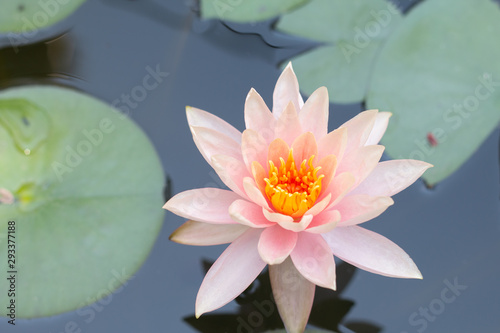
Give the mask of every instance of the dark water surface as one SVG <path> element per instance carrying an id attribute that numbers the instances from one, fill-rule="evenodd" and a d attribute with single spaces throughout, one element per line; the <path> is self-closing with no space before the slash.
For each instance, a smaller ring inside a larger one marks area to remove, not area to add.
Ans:
<path id="1" fill-rule="evenodd" d="M 269 32 L 270 22 L 254 25 L 225 25 L 215 21 L 202 22 L 193 10 L 196 4 L 184 1 L 124 0 L 89 0 L 69 19 L 70 29 L 56 38 L 20 48 L 18 54 L 9 49 L 0 49 L 0 87 L 37 82 L 57 83 L 77 88 L 128 111 L 132 119 L 148 134 L 159 154 L 166 173 L 172 180 L 171 193 L 207 186 L 220 186 L 220 182 L 194 146 L 185 116 L 185 105 L 191 105 L 211 112 L 243 130 L 243 104 L 250 88 L 254 87 L 271 106 L 274 83 L 280 74 L 278 62 L 314 44 Z M 413 258 L 424 276 L 423 281 L 388 278 L 357 270 L 341 297 L 354 303 L 342 323 L 357 321 L 368 323 L 384 332 L 498 332 L 500 327 L 500 218 L 499 189 L 499 132 L 497 129 L 461 169 L 430 191 L 421 180 L 394 197 L 396 204 L 378 218 L 363 225 L 395 241 Z M 201 259 L 215 260 L 225 247 L 190 247 L 169 242 L 168 235 L 185 220 L 167 212 L 164 226 L 150 255 L 142 267 L 119 293 L 115 293 L 104 302 L 94 304 L 82 310 L 47 318 L 18 320 L 15 328 L 0 319 L 0 331 L 31 333 L 92 332 L 198 332 L 182 319 L 193 315 L 196 295 L 204 274 Z M 337 105 L 331 104 L 329 130 L 333 129 L 362 110 L 360 105 Z M 134 88 L 141 85 L 150 71 L 160 72 L 157 87 L 148 91 L 145 98 L 133 99 Z M 219 312 L 237 312 L 237 304 L 233 301 Z M 367 328 L 358 328 L 356 332 L 376 332 Z M 122 95 L 132 95 L 128 101 Z"/>

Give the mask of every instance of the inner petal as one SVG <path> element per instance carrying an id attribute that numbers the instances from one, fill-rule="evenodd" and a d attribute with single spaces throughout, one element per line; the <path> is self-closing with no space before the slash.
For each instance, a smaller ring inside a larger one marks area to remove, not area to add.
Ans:
<path id="1" fill-rule="evenodd" d="M 314 162 L 315 156 L 313 155 L 308 158 L 301 161 L 300 165 L 296 165 L 293 155 L 293 149 L 289 149 L 287 161 L 280 157 L 280 165 L 276 166 L 270 159 L 268 177 L 263 179 L 266 185 L 264 192 L 267 197 L 276 211 L 283 214 L 291 216 L 295 219 L 300 217 L 314 205 L 321 192 L 323 175 L 318 173 L 321 167 L 315 167 Z"/>

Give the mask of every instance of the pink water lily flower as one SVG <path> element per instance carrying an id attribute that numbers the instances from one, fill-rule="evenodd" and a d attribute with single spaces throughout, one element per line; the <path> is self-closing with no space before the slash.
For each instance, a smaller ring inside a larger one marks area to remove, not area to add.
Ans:
<path id="1" fill-rule="evenodd" d="M 272 113 L 259 94 L 252 88 L 246 99 L 244 110 L 246 129 L 242 133 L 218 117 L 199 109 L 187 107 L 187 117 L 194 140 L 200 152 L 230 190 L 211 188 L 196 189 L 179 193 L 167 202 L 164 208 L 189 220 L 172 234 L 171 239 L 176 242 L 193 245 L 211 245 L 231 243 L 206 274 L 197 296 L 196 305 L 196 317 L 221 307 L 243 292 L 268 264 L 275 302 L 288 332 L 301 332 L 305 329 L 312 305 L 316 285 L 332 289 L 336 288 L 334 256 L 362 269 L 389 277 L 410 278 L 423 278 L 416 265 L 402 249 L 386 238 L 358 225 L 378 216 L 393 204 L 392 196 L 412 184 L 431 164 L 413 160 L 395 160 L 379 162 L 385 147 L 378 144 L 387 127 L 390 113 L 371 110 L 361 113 L 332 132 L 327 131 L 329 102 L 327 90 L 324 86 L 316 90 L 304 104 L 297 80 L 290 63 L 278 79 L 274 92 Z"/>

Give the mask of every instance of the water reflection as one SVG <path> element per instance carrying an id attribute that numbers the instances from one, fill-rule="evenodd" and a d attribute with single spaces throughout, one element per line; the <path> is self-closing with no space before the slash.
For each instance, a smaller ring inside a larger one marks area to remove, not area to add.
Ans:
<path id="1" fill-rule="evenodd" d="M 239 307 L 236 313 L 205 314 L 198 319 L 193 315 L 183 318 L 186 322 L 201 333 L 220 333 L 225 332 L 258 333 L 276 329 L 284 329 L 283 325 L 272 296 L 272 291 L 268 271 L 266 270 L 235 300 Z M 340 324 L 359 333 L 377 333 L 381 331 L 381 327 L 376 324 L 361 320 L 353 321 L 343 321 L 345 317 L 354 305 L 354 301 L 342 298 L 341 294 L 351 281 L 356 271 L 355 267 L 343 262 L 337 265 L 337 291 L 317 287 L 313 306 L 309 320 L 309 324 L 319 328 L 337 332 Z M 212 263 L 203 259 L 202 264 L 206 273 L 209 269 Z"/>
<path id="2" fill-rule="evenodd" d="M 49 79 L 61 79 L 71 81 L 82 80 L 69 73 L 75 73 L 76 43 L 68 33 L 63 33 L 54 38 L 36 43 L 17 47 L 0 48 L 0 88 L 5 88 L 14 85 L 18 85 L 42 81 Z"/>

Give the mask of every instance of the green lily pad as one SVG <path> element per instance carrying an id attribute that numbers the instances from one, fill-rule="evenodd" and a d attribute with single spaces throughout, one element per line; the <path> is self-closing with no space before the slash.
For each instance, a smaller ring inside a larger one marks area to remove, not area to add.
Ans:
<path id="1" fill-rule="evenodd" d="M 3 90 L 0 95 L 0 171 L 1 177 L 0 188 L 13 194 L 15 199 L 13 204 L 0 203 L 0 256 L 3 262 L 3 271 L 14 271 L 15 279 L 15 295 L 5 299 L 11 283 L 6 278 L 0 279 L 0 289 L 6 304 L 14 298 L 17 317 L 28 318 L 52 315 L 87 305 L 111 293 L 134 274 L 146 258 L 162 225 L 164 175 L 156 152 L 143 132 L 127 118 L 111 107 L 89 96 L 69 89 L 45 86 L 28 86 Z M 15 255 L 12 266 L 7 267 L 8 253 Z"/>
<path id="2" fill-rule="evenodd" d="M 260 21 L 272 18 L 303 4 L 310 0 L 285 0 L 279 1 L 257 0 L 248 1 L 242 0 L 200 0 L 201 16 L 206 19 L 210 19 L 212 18 L 240 23 Z"/>
<path id="3" fill-rule="evenodd" d="M 74 12 L 86 0 L 51 0 L 41 1 L 19 0 L 0 0 L 0 32 L 6 32 L 25 33 L 27 39 L 33 35 L 33 31 L 52 25 L 62 20 Z"/>
<path id="4" fill-rule="evenodd" d="M 324 86 L 328 88 L 331 101 L 338 103 L 348 103 L 361 102 L 365 97 L 370 74 L 375 59 L 384 41 L 397 26 L 401 23 L 402 17 L 398 9 L 385 0 L 374 0 L 370 1 L 360 0 L 312 0 L 310 3 L 288 14 L 283 15 L 275 28 L 282 32 L 306 38 L 327 44 L 299 55 L 291 59 L 302 90 L 305 94 L 309 95 L 320 86 Z"/>
<path id="5" fill-rule="evenodd" d="M 382 142 L 386 147 L 386 151 L 392 158 L 410 158 L 424 160 L 435 165 L 422 176 L 431 185 L 447 177 L 462 165 L 473 153 L 498 124 L 500 115 L 500 44 L 491 42 L 497 39 L 500 32 L 500 6 L 489 0 L 427 0 L 412 10 L 399 28 L 390 38 L 381 52 L 373 72 L 367 99 L 367 108 L 376 108 L 394 112 Z"/>

